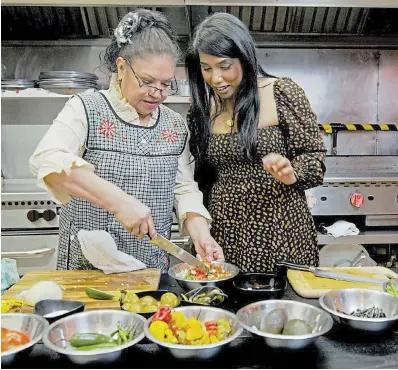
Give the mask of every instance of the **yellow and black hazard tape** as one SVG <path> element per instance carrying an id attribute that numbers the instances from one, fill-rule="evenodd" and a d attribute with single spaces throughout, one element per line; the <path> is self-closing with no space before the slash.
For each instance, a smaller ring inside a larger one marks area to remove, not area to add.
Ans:
<path id="1" fill-rule="evenodd" d="M 398 124 L 353 124 L 331 123 L 318 124 L 320 130 L 330 134 L 334 131 L 398 131 Z"/>

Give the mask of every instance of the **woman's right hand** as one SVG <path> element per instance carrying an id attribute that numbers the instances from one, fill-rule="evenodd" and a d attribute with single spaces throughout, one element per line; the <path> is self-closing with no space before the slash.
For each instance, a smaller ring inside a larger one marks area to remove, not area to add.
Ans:
<path id="1" fill-rule="evenodd" d="M 152 240 L 156 235 L 156 232 L 153 219 L 151 213 L 150 209 L 144 204 L 135 198 L 130 195 L 121 202 L 114 213 L 116 218 L 123 226 L 126 231 L 130 232 L 134 235 L 140 240 L 142 240 L 148 233 Z"/>

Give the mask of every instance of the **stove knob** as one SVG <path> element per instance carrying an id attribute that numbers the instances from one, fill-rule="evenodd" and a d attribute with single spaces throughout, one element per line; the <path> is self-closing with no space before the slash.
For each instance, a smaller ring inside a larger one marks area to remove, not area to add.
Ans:
<path id="1" fill-rule="evenodd" d="M 357 208 L 361 208 L 364 203 L 364 196 L 360 193 L 355 193 L 351 195 L 350 200 L 351 205 Z"/>
<path id="2" fill-rule="evenodd" d="M 42 214 L 43 219 L 46 221 L 51 221 L 55 219 L 56 215 L 56 213 L 52 210 L 45 210 Z"/>
<path id="3" fill-rule="evenodd" d="M 37 221 L 40 217 L 40 213 L 39 212 L 34 210 L 30 210 L 27 214 L 27 217 L 29 221 L 33 222 Z"/>

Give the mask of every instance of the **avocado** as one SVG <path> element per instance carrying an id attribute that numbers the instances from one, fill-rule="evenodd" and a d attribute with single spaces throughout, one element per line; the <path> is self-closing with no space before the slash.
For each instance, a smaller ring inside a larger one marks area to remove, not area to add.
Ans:
<path id="1" fill-rule="evenodd" d="M 288 321 L 284 327 L 282 334 L 285 335 L 303 335 L 312 333 L 312 330 L 308 323 L 302 320 L 298 319 L 294 319 L 289 321 Z"/>
<path id="2" fill-rule="evenodd" d="M 275 334 L 281 334 L 284 327 L 286 323 L 288 318 L 286 310 L 282 308 L 278 308 L 271 311 L 263 318 L 260 326 L 260 330 L 268 333 Z"/>

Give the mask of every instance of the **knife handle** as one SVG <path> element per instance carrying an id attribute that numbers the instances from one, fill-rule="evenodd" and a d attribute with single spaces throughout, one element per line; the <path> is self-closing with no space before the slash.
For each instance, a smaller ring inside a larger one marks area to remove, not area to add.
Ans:
<path id="1" fill-rule="evenodd" d="M 307 265 L 301 265 L 283 261 L 281 262 L 276 263 L 277 268 L 285 267 L 291 269 L 304 271 L 313 272 L 314 270 L 314 268 Z"/>

